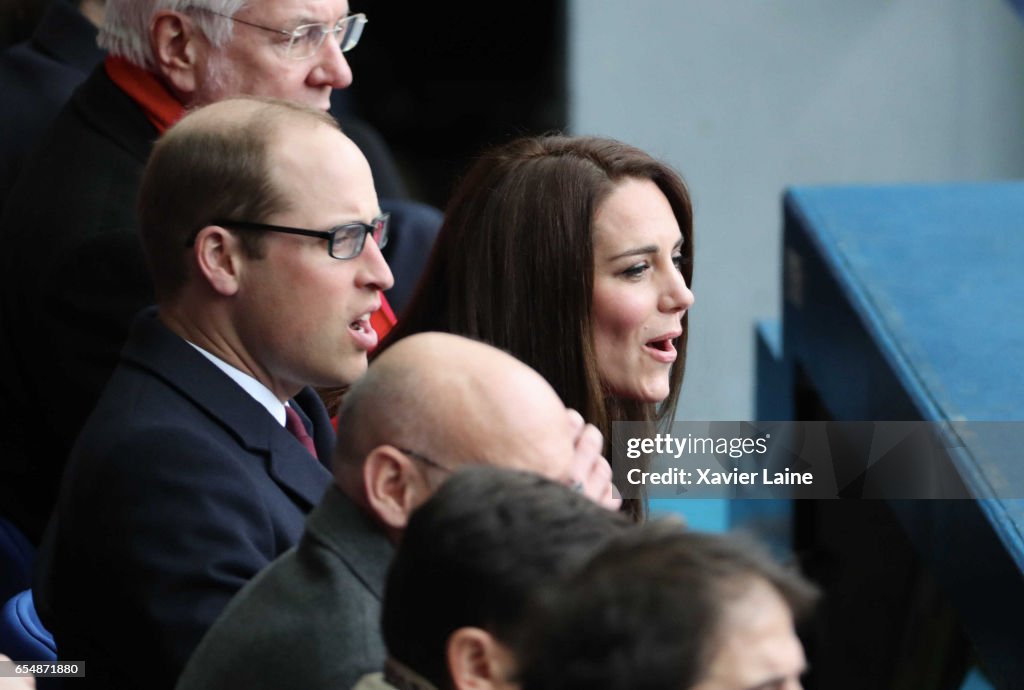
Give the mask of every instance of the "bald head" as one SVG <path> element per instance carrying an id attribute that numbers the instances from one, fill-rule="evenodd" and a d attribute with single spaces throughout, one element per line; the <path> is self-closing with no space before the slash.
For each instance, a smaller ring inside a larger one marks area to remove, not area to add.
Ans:
<path id="1" fill-rule="evenodd" d="M 413 450 L 451 468 L 471 462 L 539 472 L 558 481 L 567 478 L 573 455 L 573 431 L 568 422 L 565 407 L 550 385 L 531 368 L 496 348 L 455 335 L 436 333 L 422 333 L 403 339 L 375 359 L 365 376 L 347 393 L 339 424 L 337 468 L 340 474 L 358 467 L 368 451 L 382 444 Z"/>

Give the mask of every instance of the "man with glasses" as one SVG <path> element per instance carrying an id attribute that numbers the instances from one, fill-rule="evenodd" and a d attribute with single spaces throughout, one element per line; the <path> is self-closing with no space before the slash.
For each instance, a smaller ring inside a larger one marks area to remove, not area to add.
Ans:
<path id="1" fill-rule="evenodd" d="M 413 510 L 426 501 L 459 468 L 470 465 L 488 465 L 533 472 L 575 488 L 611 510 L 622 502 L 613 496 L 608 463 L 600 456 L 601 434 L 566 409 L 552 388 L 538 373 L 497 348 L 450 334 L 426 333 L 403 339 L 374 360 L 365 376 L 347 392 L 339 420 L 339 435 L 334 465 L 335 484 L 310 516 L 299 546 L 282 556 L 238 594 L 201 642 L 177 685 L 180 690 L 202 690 L 231 687 L 250 690 L 350 688 L 363 674 L 381 670 L 386 656 L 380 630 L 382 593 L 388 565 Z"/>
<path id="2" fill-rule="evenodd" d="M 357 44 L 367 17 L 349 12 L 348 0 L 109 0 L 100 41 L 110 54 L 77 91 L 23 171 L 0 220 L 0 382 L 0 431 L 5 451 L 0 458 L 0 510 L 37 542 L 52 508 L 67 455 L 112 370 L 136 312 L 154 301 L 153 287 L 139 246 L 135 203 L 140 175 L 154 141 L 189 108 L 240 95 L 276 97 L 327 110 L 332 90 L 348 87 L 354 77 L 344 54 Z M 392 229 L 399 227 L 387 252 L 408 290 L 426 254 L 416 241 L 429 242 L 436 231 L 437 213 L 405 202 L 392 206 Z M 373 325 L 386 328 L 389 317 L 385 299 Z M 383 175 L 373 171 L 378 186 Z"/>
<path id="3" fill-rule="evenodd" d="M 364 373 L 376 336 L 368 322 L 393 278 L 380 250 L 388 241 L 388 217 L 381 213 L 367 162 L 329 116 L 317 110 L 280 100 L 230 99 L 195 111 L 168 131 L 155 148 L 142 178 L 139 203 L 141 237 L 157 297 L 157 309 L 145 310 L 135 320 L 119 362 L 71 452 L 56 510 L 41 551 L 35 602 L 46 625 L 54 634 L 60 658 L 87 661 L 86 688 L 171 688 L 192 650 L 228 601 L 257 572 L 298 541 L 307 514 L 330 485 L 329 463 L 334 439 L 326 411 L 311 386 L 348 386 Z"/>

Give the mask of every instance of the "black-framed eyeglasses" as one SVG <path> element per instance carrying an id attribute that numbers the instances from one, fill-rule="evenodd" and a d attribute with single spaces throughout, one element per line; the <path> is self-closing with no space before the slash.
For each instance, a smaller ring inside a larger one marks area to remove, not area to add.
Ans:
<path id="1" fill-rule="evenodd" d="M 436 469 L 449 473 L 453 472 L 454 470 L 441 464 L 418 452 L 405 448 L 397 448 L 400 452 L 422 462 L 427 465 Z"/>
<path id="2" fill-rule="evenodd" d="M 261 25 L 229 15 L 204 8 L 194 8 L 258 29 L 286 36 L 290 39 L 285 53 L 288 58 L 298 60 L 306 59 L 316 54 L 329 34 L 334 37 L 342 52 L 347 52 L 356 46 L 368 21 L 364 13 L 359 13 L 342 17 L 333 26 L 327 23 L 313 23 L 301 25 L 290 31 Z"/>
<path id="3" fill-rule="evenodd" d="M 344 260 L 351 259 L 360 255 L 364 247 L 367 236 L 372 236 L 379 249 L 387 245 L 389 234 L 390 214 L 384 213 L 373 219 L 372 223 L 352 222 L 337 226 L 327 231 L 321 231 L 245 221 L 225 220 L 216 220 L 208 224 L 241 231 L 265 231 L 313 237 L 328 240 L 328 253 L 333 259 Z M 198 228 L 189 238 L 184 246 L 191 247 L 202 228 Z"/>

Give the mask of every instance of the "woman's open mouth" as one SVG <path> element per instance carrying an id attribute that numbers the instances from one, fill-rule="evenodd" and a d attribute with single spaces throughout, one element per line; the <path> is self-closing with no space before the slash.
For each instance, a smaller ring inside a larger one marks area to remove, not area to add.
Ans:
<path id="1" fill-rule="evenodd" d="M 653 358 L 657 361 L 663 363 L 673 363 L 677 357 L 677 351 L 674 343 L 675 337 L 665 336 L 647 342 L 644 346 L 645 351 Z"/>

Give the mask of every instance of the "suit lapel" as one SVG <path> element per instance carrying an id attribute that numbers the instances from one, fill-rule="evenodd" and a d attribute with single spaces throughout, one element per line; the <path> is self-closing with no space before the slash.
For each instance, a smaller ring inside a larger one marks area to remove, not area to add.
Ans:
<path id="1" fill-rule="evenodd" d="M 305 388 L 296 395 L 291 403 L 310 424 L 309 432 L 313 439 L 320 462 L 328 471 L 332 470 L 332 456 L 335 444 L 335 433 L 326 409 L 320 399 L 312 388 Z"/>
<path id="2" fill-rule="evenodd" d="M 310 454 L 289 431 L 274 422 L 276 429 L 271 429 L 268 468 L 270 477 L 290 494 L 297 498 L 297 503 L 307 503 L 307 509 L 315 504 L 322 498 L 326 484 L 331 479 L 327 469 L 314 458 Z"/>
<path id="3" fill-rule="evenodd" d="M 159 320 L 156 308 L 149 308 L 140 314 L 133 327 L 133 332 L 122 354 L 123 360 L 145 368 L 177 390 L 233 435 L 244 449 L 267 457 L 267 474 L 306 511 L 319 501 L 330 479 L 330 473 L 308 453 L 295 437 L 277 422 L 265 408 L 186 342 L 166 328 Z M 308 396 L 303 396 L 307 403 L 307 410 L 310 405 Z"/>

